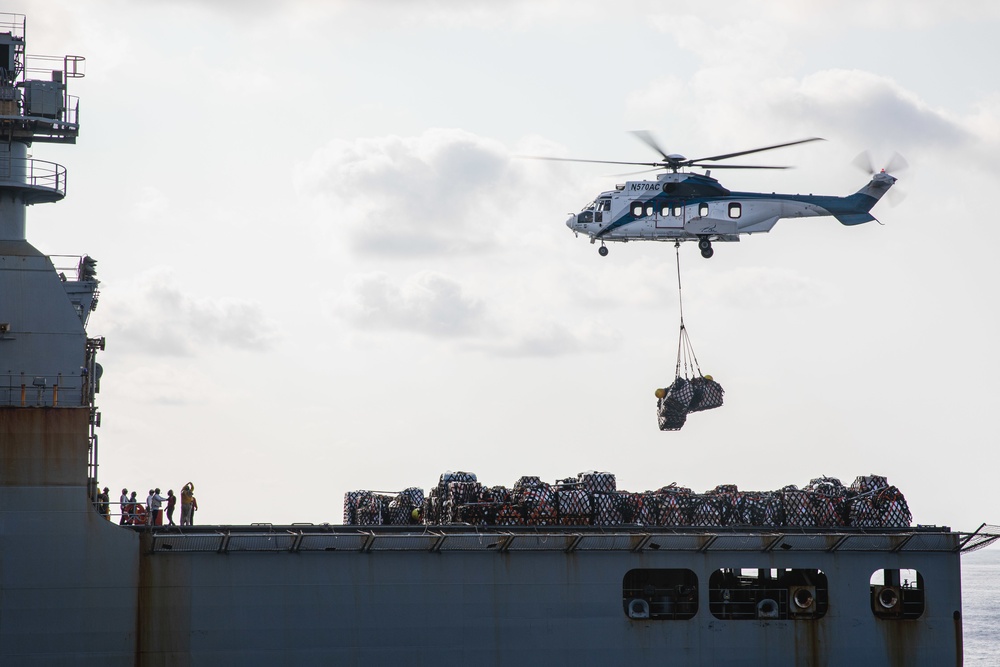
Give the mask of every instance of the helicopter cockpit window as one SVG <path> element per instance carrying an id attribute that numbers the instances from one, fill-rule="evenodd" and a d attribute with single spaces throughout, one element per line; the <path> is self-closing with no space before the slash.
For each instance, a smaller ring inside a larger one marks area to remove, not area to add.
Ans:
<path id="1" fill-rule="evenodd" d="M 591 201 L 581 209 L 581 213 L 583 211 L 594 211 L 596 205 L 595 201 Z"/>
<path id="2" fill-rule="evenodd" d="M 602 199 L 598 201 L 597 210 L 601 212 L 611 212 L 611 199 Z"/>
<path id="3" fill-rule="evenodd" d="M 728 205 L 728 211 L 729 217 L 733 219 L 740 218 L 741 214 L 741 204 L 735 202 Z"/>

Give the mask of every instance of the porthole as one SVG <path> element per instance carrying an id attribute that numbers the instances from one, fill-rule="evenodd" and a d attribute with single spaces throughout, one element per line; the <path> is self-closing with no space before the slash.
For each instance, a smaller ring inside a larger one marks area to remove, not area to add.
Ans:
<path id="1" fill-rule="evenodd" d="M 645 207 L 643 202 L 639 201 L 633 201 L 630 206 L 630 211 L 633 217 L 637 218 L 642 217 Z"/>
<path id="2" fill-rule="evenodd" d="M 736 202 L 728 204 L 728 214 L 730 218 L 735 219 L 740 218 L 742 213 L 741 208 L 741 204 Z"/>
<path id="3" fill-rule="evenodd" d="M 709 214 L 709 207 L 707 203 L 700 203 L 698 211 L 698 215 L 701 217 L 707 217 Z"/>

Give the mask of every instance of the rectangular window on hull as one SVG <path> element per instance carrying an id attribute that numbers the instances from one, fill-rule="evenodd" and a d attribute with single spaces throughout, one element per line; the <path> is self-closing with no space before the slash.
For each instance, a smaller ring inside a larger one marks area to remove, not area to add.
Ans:
<path id="1" fill-rule="evenodd" d="M 813 569 L 721 569 L 712 573 L 709 580 L 709 604 L 712 615 L 722 620 L 793 620 L 822 618 L 827 611 L 829 600 L 827 577 L 822 571 Z"/>
<path id="2" fill-rule="evenodd" d="M 690 569 L 633 569 L 626 573 L 623 582 L 623 608 L 627 617 L 636 620 L 687 620 L 693 618 L 698 610 L 698 588 L 697 575 Z"/>
<path id="3" fill-rule="evenodd" d="M 707 203 L 703 203 L 699 205 L 698 214 L 701 217 L 707 217 L 709 214 L 709 207 Z"/>
<path id="4" fill-rule="evenodd" d="M 886 569 L 875 571 L 870 580 L 871 607 L 875 616 L 882 619 L 902 620 L 919 618 L 924 612 L 925 596 L 923 578 L 915 569 Z"/>
<path id="5" fill-rule="evenodd" d="M 731 219 L 737 219 L 741 217 L 741 203 L 729 203 L 728 210 L 728 214 Z"/>

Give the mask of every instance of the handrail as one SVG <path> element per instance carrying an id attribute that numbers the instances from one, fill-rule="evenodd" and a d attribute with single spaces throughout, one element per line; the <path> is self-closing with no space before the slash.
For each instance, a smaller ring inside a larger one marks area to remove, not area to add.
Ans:
<path id="1" fill-rule="evenodd" d="M 0 186 L 9 186 L 13 180 L 17 185 L 50 190 L 64 196 L 66 192 L 66 168 L 58 163 L 31 158 L 12 158 L 8 152 L 6 159 L 0 153 Z"/>
<path id="2" fill-rule="evenodd" d="M 19 40 L 23 40 L 25 35 L 26 14 L 6 13 L 0 13 L 0 32 L 9 32 L 14 39 Z"/>
<path id="3" fill-rule="evenodd" d="M 31 375 L 21 373 L 0 375 L 0 406 L 13 407 L 39 407 L 82 406 L 87 404 L 86 379 L 81 377 L 57 375 Z"/>

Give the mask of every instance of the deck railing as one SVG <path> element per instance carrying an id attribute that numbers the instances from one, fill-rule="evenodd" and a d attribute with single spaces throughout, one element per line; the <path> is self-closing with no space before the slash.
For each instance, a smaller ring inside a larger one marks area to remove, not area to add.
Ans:
<path id="1" fill-rule="evenodd" d="M 32 188 L 50 190 L 62 196 L 66 194 L 66 167 L 53 162 L 28 158 L 13 158 L 8 154 L 0 154 L 0 185 L 24 185 Z"/>
<path id="2" fill-rule="evenodd" d="M 0 406 L 15 407 L 70 407 L 86 405 L 86 383 L 84 378 L 74 376 L 68 377 L 61 375 L 31 375 L 20 373 L 0 375 Z"/>

